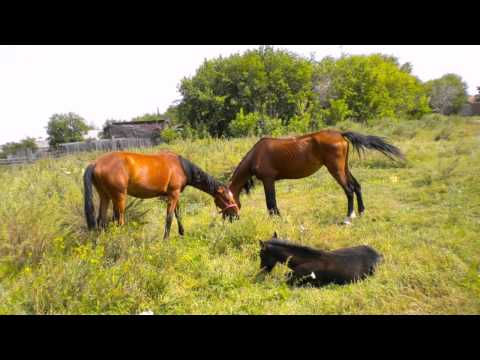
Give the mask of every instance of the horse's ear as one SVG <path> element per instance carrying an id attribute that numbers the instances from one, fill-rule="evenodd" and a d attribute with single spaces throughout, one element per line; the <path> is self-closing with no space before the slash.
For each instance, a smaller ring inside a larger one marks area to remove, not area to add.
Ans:
<path id="1" fill-rule="evenodd" d="M 278 236 L 276 231 L 275 231 L 272 237 L 274 239 L 278 239 Z"/>
<path id="2" fill-rule="evenodd" d="M 266 248 L 266 244 L 261 240 L 259 240 L 259 242 L 261 249 L 265 249 Z"/>

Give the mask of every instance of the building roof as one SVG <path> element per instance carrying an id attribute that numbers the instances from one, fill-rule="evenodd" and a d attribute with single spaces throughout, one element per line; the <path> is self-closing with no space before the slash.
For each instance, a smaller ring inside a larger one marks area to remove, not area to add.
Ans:
<path id="1" fill-rule="evenodd" d="M 49 147 L 49 143 L 47 139 L 39 138 L 38 137 L 35 141 L 36 144 L 38 148 L 47 148 Z"/>
<path id="2" fill-rule="evenodd" d="M 147 121 L 131 121 L 117 122 L 113 122 L 109 125 L 137 125 L 157 123 L 162 122 L 169 121 L 168 117 L 163 119 Z"/>

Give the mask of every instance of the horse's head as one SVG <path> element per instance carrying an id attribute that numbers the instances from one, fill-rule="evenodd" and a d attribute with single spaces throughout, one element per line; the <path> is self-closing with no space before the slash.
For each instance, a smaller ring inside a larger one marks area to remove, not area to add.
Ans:
<path id="1" fill-rule="evenodd" d="M 232 221 L 239 218 L 239 208 L 236 202 L 232 193 L 226 186 L 222 185 L 215 191 L 214 199 L 216 206 L 220 208 L 224 220 L 227 216 L 231 222 Z"/>
<path id="2" fill-rule="evenodd" d="M 260 267 L 261 271 L 271 272 L 277 262 L 277 258 L 274 255 L 269 249 L 267 242 L 261 241 L 262 240 L 259 241 L 260 247 Z M 277 233 L 275 232 L 272 238 L 273 239 L 277 239 Z"/>
<path id="3" fill-rule="evenodd" d="M 233 197 L 239 209 L 241 209 L 241 204 L 239 194 L 240 196 L 240 191 L 236 191 L 232 185 L 232 183 L 230 182 L 227 187 L 232 193 L 233 195 Z"/>

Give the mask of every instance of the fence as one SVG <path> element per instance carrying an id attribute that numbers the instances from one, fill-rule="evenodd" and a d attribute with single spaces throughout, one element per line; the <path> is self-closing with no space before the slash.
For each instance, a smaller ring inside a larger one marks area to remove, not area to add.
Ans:
<path id="1" fill-rule="evenodd" d="M 131 148 L 138 148 L 151 147 L 156 145 L 155 142 L 147 138 L 118 138 L 114 139 L 106 139 L 90 141 L 60 144 L 59 149 L 54 151 L 39 151 L 35 153 L 28 149 L 16 154 L 18 155 L 4 159 L 0 159 L 0 165 L 15 165 L 28 163 L 32 163 L 39 159 L 46 158 L 57 158 L 62 156 L 79 152 L 96 151 L 112 151 L 123 150 Z"/>

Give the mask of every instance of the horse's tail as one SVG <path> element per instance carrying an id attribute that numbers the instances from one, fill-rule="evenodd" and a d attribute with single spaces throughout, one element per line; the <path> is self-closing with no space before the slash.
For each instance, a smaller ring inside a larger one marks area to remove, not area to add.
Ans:
<path id="1" fill-rule="evenodd" d="M 394 161 L 394 157 L 402 160 L 406 160 L 404 156 L 400 149 L 388 143 L 382 138 L 377 136 L 369 135 L 363 135 L 358 133 L 347 131 L 340 134 L 349 141 L 350 141 L 354 149 L 360 154 L 360 150 L 364 151 L 366 149 L 377 150 Z"/>
<path id="2" fill-rule="evenodd" d="M 95 211 L 93 201 L 93 186 L 92 188 L 93 173 L 95 166 L 94 164 L 90 164 L 85 170 L 83 178 L 84 184 L 84 211 L 87 223 L 88 229 L 94 229 L 96 226 L 95 215 Z"/>

